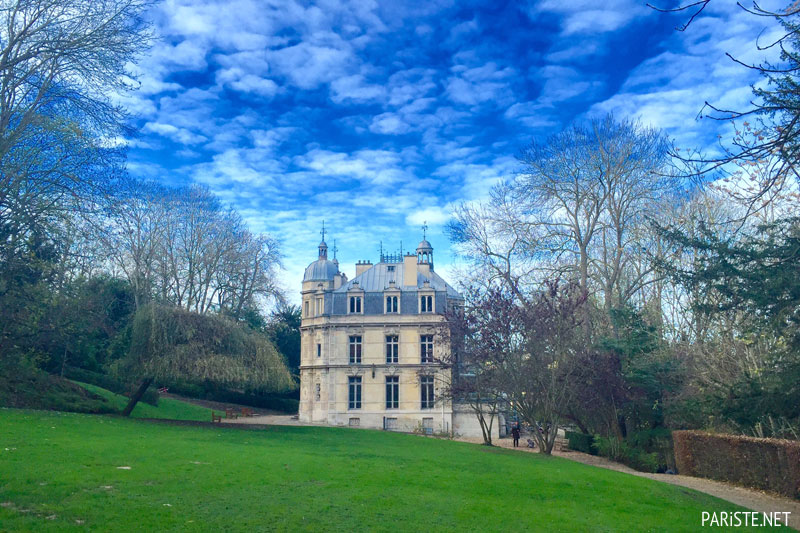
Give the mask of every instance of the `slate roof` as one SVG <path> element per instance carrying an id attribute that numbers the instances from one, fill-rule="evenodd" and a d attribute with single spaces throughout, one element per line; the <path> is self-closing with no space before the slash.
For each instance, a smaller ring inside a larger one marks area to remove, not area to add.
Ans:
<path id="1" fill-rule="evenodd" d="M 377 263 L 365 272 L 344 284 L 333 292 L 340 293 L 346 292 L 354 287 L 354 283 L 358 281 L 358 287 L 367 292 L 382 292 L 389 287 L 389 281 L 394 279 L 396 288 L 402 291 L 416 291 L 423 288 L 426 280 L 430 281 L 430 287 L 438 292 L 446 291 L 448 297 L 462 299 L 462 296 L 436 273 L 431 271 L 429 278 L 418 272 L 416 284 L 411 286 L 405 286 L 403 263 Z M 390 267 L 394 267 L 394 271 L 390 271 Z"/>

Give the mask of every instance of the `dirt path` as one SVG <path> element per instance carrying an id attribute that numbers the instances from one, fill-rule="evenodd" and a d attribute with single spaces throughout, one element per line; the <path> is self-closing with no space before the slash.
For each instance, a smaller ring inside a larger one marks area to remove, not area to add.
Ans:
<path id="1" fill-rule="evenodd" d="M 613 462 L 605 458 L 574 451 L 564 451 L 554 450 L 553 455 L 585 464 L 617 471 L 699 491 L 733 503 L 758 512 L 790 512 L 789 523 L 792 528 L 800 530 L 800 501 L 794 500 L 777 495 L 753 489 L 745 488 L 722 482 L 689 476 L 645 473 L 634 470 L 624 465 Z M 510 438 L 496 440 L 493 444 L 505 448 L 514 449 Z M 481 438 L 469 439 L 462 438 L 457 440 L 482 444 Z M 537 453 L 536 449 L 520 447 L 515 450 L 526 452 Z"/>

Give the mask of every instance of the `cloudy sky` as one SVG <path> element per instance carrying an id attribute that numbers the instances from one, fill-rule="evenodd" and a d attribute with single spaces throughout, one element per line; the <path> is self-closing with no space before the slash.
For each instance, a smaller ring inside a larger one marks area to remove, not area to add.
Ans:
<path id="1" fill-rule="evenodd" d="M 744 61 L 759 61 L 755 40 L 769 22 L 746 14 L 730 0 L 713 0 L 686 33 L 673 29 L 686 18 L 657 13 L 638 1 L 547 0 L 540 2 L 511 2 L 323 0 L 319 2 L 170 0 L 156 6 L 151 13 L 161 40 L 138 66 L 142 87 L 125 102 L 138 121 L 140 134 L 130 142 L 129 169 L 134 175 L 170 184 L 203 183 L 237 209 L 255 231 L 266 231 L 282 239 L 285 258 L 284 286 L 295 301 L 304 267 L 315 258 L 322 219 L 329 229 L 328 245 L 335 239 L 341 264 L 351 277 L 356 259 L 377 260 L 379 243 L 389 250 L 414 248 L 421 238 L 421 224 L 427 221 L 439 272 L 454 262 L 443 228 L 454 204 L 482 199 L 493 184 L 519 171 L 515 156 L 532 138 L 545 138 L 571 122 L 611 112 L 662 128 L 682 147 L 711 146 L 727 125 L 696 118 L 705 99 L 725 107 L 745 107 L 755 76 L 725 57 L 725 51 Z"/>

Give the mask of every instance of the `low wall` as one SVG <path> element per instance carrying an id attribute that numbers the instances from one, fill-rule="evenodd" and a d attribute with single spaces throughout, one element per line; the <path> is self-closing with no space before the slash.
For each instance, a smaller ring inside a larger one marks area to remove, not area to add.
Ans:
<path id="1" fill-rule="evenodd" d="M 730 435 L 720 435 L 697 431 L 674 431 L 673 436 L 676 463 L 679 474 L 708 478 L 779 493 L 792 498 L 800 499 L 800 442 L 780 439 L 767 439 Z"/>

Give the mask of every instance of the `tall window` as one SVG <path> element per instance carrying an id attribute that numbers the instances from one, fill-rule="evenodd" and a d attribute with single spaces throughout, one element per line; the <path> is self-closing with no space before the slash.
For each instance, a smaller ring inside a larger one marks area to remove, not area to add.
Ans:
<path id="1" fill-rule="evenodd" d="M 361 396 L 362 378 L 359 376 L 350 376 L 348 379 L 348 409 L 361 409 Z"/>
<path id="2" fill-rule="evenodd" d="M 360 364 L 362 360 L 362 336 L 349 336 L 349 364 Z"/>
<path id="3" fill-rule="evenodd" d="M 316 301 L 316 310 L 315 314 L 318 316 L 322 315 L 324 310 L 323 303 L 323 299 L 321 298 L 317 298 Z"/>
<path id="4" fill-rule="evenodd" d="M 435 400 L 434 395 L 434 382 L 432 376 L 424 376 L 420 378 L 421 390 L 421 409 L 430 409 L 434 407 Z"/>
<path id="5" fill-rule="evenodd" d="M 398 300 L 398 296 L 386 296 L 386 313 L 399 313 Z"/>
<path id="6" fill-rule="evenodd" d="M 425 295 L 420 297 L 420 312 L 425 313 L 433 312 L 433 296 L 429 295 Z"/>
<path id="7" fill-rule="evenodd" d="M 309 305 L 310 305 L 308 300 L 307 299 L 304 303 L 304 307 L 305 315 L 306 317 L 310 316 Z"/>
<path id="8" fill-rule="evenodd" d="M 386 409 L 397 409 L 399 406 L 399 376 L 386 376 Z"/>
<path id="9" fill-rule="evenodd" d="M 434 361 L 433 354 L 433 335 L 421 335 L 420 339 L 421 355 L 421 363 L 431 363 Z"/>
<path id="10" fill-rule="evenodd" d="M 349 313 L 362 313 L 362 296 L 350 296 L 350 302 Z"/>
<path id="11" fill-rule="evenodd" d="M 318 358 L 321 357 L 321 344 L 318 343 L 317 346 L 317 356 Z"/>
<path id="12" fill-rule="evenodd" d="M 398 335 L 386 335 L 386 363 L 398 363 L 399 344 L 398 339 Z"/>

